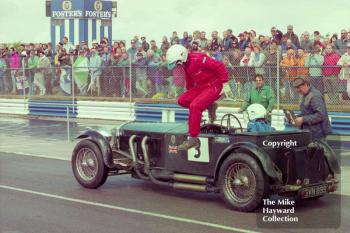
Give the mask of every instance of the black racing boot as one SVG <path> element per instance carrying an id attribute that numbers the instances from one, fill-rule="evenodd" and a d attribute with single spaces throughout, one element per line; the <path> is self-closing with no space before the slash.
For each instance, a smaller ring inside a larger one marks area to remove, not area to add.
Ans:
<path id="1" fill-rule="evenodd" d="M 200 146 L 200 140 L 196 137 L 189 137 L 189 139 L 184 141 L 181 145 L 178 146 L 178 150 L 188 150 L 192 148 L 199 148 Z"/>
<path id="2" fill-rule="evenodd" d="M 208 111 L 209 123 L 213 124 L 216 119 L 216 111 L 218 107 L 217 103 L 215 102 L 208 107 Z"/>

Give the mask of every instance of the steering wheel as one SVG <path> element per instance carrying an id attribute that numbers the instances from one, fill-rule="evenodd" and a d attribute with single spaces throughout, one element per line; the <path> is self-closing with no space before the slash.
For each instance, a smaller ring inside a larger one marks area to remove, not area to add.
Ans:
<path id="1" fill-rule="evenodd" d="M 239 120 L 236 116 L 230 113 L 227 113 L 222 117 L 220 125 L 221 127 L 222 132 L 226 132 L 230 133 L 231 132 L 235 132 L 236 129 L 240 129 L 242 133 L 243 132 L 243 128 L 240 121 Z M 240 127 L 239 128 L 235 128 L 232 126 L 231 125 L 231 119 L 234 118 L 238 123 Z M 227 126 L 223 126 L 225 125 L 223 124 L 226 119 Z"/>

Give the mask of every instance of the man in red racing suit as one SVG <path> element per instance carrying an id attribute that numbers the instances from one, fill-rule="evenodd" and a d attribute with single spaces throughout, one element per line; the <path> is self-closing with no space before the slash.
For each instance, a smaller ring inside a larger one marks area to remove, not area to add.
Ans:
<path id="1" fill-rule="evenodd" d="M 181 62 L 184 66 L 186 75 L 186 92 L 178 98 L 178 104 L 186 108 L 189 108 L 189 132 L 190 136 L 188 140 L 183 142 L 178 148 L 180 150 L 188 150 L 191 148 L 199 147 L 200 143 L 199 139 L 197 138 L 200 132 L 200 127 L 202 112 L 206 110 L 210 106 L 219 98 L 223 87 L 223 83 L 228 82 L 228 73 L 223 63 L 215 60 L 202 53 L 194 52 L 188 54 L 188 58 Z"/>

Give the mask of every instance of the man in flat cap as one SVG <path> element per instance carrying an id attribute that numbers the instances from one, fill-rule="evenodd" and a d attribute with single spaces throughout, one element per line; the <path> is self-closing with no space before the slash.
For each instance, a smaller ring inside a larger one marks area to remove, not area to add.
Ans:
<path id="1" fill-rule="evenodd" d="M 305 78 L 296 78 L 293 84 L 293 87 L 296 88 L 297 92 L 302 95 L 302 101 L 300 106 L 301 110 L 301 114 L 295 119 L 294 125 L 299 127 L 302 129 L 306 129 L 311 132 L 313 141 L 320 140 L 325 141 L 327 135 L 331 133 L 331 127 L 324 99 L 320 92 L 315 88 L 310 85 L 309 81 Z"/>

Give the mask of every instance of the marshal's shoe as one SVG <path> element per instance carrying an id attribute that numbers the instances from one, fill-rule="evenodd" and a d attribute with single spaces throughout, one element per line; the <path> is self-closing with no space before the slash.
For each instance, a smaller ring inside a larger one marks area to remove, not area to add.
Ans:
<path id="1" fill-rule="evenodd" d="M 188 150 L 192 148 L 199 148 L 200 146 L 200 140 L 196 137 L 191 137 L 187 140 L 185 140 L 182 144 L 178 146 L 178 150 Z"/>

